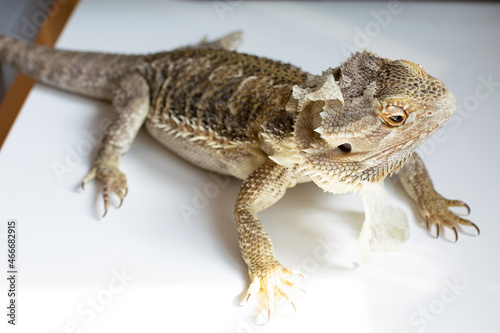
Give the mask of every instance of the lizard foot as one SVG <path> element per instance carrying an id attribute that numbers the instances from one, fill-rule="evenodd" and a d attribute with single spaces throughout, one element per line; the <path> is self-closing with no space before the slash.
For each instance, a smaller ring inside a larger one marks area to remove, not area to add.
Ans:
<path id="1" fill-rule="evenodd" d="M 450 200 L 443 197 L 435 191 L 432 195 L 427 197 L 419 203 L 419 210 L 424 217 L 426 222 L 427 229 L 430 230 L 432 225 L 436 225 L 436 238 L 439 238 L 440 226 L 446 227 L 452 230 L 455 236 L 455 243 L 458 239 L 458 235 L 456 227 L 460 225 L 467 226 L 471 226 L 476 229 L 479 236 L 480 232 L 479 228 L 472 222 L 466 219 L 460 217 L 449 209 L 449 207 L 464 207 L 467 211 L 467 216 L 470 212 L 470 207 L 465 203 L 459 200 Z"/>
<path id="2" fill-rule="evenodd" d="M 269 322 L 272 307 L 274 307 L 276 298 L 290 302 L 295 311 L 296 307 L 288 295 L 287 291 L 293 289 L 302 291 L 304 290 L 298 288 L 298 279 L 303 280 L 303 276 L 299 273 L 285 268 L 277 261 L 272 267 L 254 272 L 250 272 L 251 279 L 251 283 L 247 291 L 245 303 L 247 303 L 251 295 L 257 294 L 261 289 L 264 293 L 265 301 L 265 310 L 267 310 L 267 319 Z"/>
<path id="3" fill-rule="evenodd" d="M 106 165 L 102 163 L 96 163 L 96 165 L 84 178 L 82 182 L 82 187 L 84 188 L 86 183 L 96 178 L 100 180 L 104 183 L 103 193 L 104 207 L 105 211 L 103 217 L 106 215 L 109 207 L 109 203 L 110 191 L 113 191 L 120 199 L 120 207 L 123 202 L 123 200 L 127 194 L 128 190 L 126 177 L 117 167 Z"/>

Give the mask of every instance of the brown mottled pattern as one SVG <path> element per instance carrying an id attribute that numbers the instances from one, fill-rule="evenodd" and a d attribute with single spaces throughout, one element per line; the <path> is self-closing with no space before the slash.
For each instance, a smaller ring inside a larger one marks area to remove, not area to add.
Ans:
<path id="1" fill-rule="evenodd" d="M 379 76 L 378 81 L 384 82 L 384 86 L 376 93 L 374 97 L 378 98 L 386 96 L 398 95 L 402 95 L 427 102 L 433 102 L 444 96 L 447 90 L 442 82 L 416 67 L 415 64 L 403 60 L 399 60 L 395 62 L 389 62 L 385 64 Z"/>
<path id="2" fill-rule="evenodd" d="M 108 208 L 110 192 L 114 192 L 122 201 L 128 189 L 125 175 L 119 169 L 119 164 L 143 124 L 159 142 L 198 166 L 245 179 L 237 197 L 234 212 L 242 255 L 248 266 L 251 283 L 246 297 L 263 290 L 269 315 L 275 296 L 289 300 L 286 289 L 295 288 L 298 274 L 283 267 L 276 258 L 270 237 L 257 216 L 259 212 L 273 205 L 297 182 L 312 181 L 325 190 L 334 193 L 344 193 L 369 187 L 402 168 L 399 176 L 406 190 L 415 201 L 427 223 L 451 228 L 457 237 L 456 225 L 477 227 L 471 222 L 459 217 L 447 208 L 453 206 L 469 207 L 459 200 L 447 200 L 436 192 L 423 163 L 413 151 L 443 125 L 455 110 L 455 98 L 442 82 L 432 77 L 420 66 L 405 60 L 391 61 L 369 52 L 355 53 L 338 68 L 326 70 L 321 76 L 311 76 L 294 66 L 269 59 L 233 52 L 242 35 L 238 31 L 213 42 L 205 41 L 195 46 L 151 55 L 130 56 L 85 52 L 60 51 L 19 41 L 0 35 L 0 59 L 42 82 L 59 88 L 94 97 L 110 99 L 119 116 L 108 129 L 91 171 L 84 179 L 83 184 L 95 178 L 103 182 L 105 212 Z M 367 216 L 372 216 L 383 207 L 367 206 Z"/>
<path id="3" fill-rule="evenodd" d="M 269 59 L 223 50 L 189 49 L 154 55 L 145 59 L 152 64 L 152 71 L 148 78 L 152 92 L 153 117 L 161 117 L 166 114 L 177 118 L 185 117 L 205 128 L 209 128 L 230 140 L 239 141 L 256 141 L 258 133 L 267 122 L 275 118 L 281 118 L 291 94 L 293 85 L 300 83 L 306 79 L 306 73 L 293 66 Z M 155 63 L 168 63 L 172 65 L 156 68 Z M 287 131 L 293 131 L 291 125 Z"/>

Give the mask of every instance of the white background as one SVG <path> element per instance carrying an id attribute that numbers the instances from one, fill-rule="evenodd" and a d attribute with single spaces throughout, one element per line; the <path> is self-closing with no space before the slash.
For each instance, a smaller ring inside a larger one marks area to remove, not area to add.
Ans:
<path id="1" fill-rule="evenodd" d="M 454 245 L 450 233 L 436 240 L 427 232 L 410 201 L 398 184 L 391 180 L 388 202 L 407 211 L 411 227 L 411 238 L 398 253 L 376 253 L 371 263 L 360 265 L 356 242 L 364 217 L 360 195 L 328 196 L 311 183 L 292 188 L 282 200 L 260 216 L 272 236 L 279 260 L 286 266 L 299 269 L 307 277 L 302 286 L 308 294 L 295 302 L 297 313 L 292 315 L 286 306 L 272 315 L 270 324 L 261 327 L 254 322 L 257 296 L 245 308 L 237 305 L 249 282 L 239 249 L 231 210 L 241 181 L 224 179 L 216 188 L 212 176 L 165 150 L 142 130 L 120 167 L 128 176 L 129 194 L 121 208 L 112 207 L 104 219 L 100 183 L 93 182 L 82 192 L 77 186 L 90 167 L 97 148 L 85 135 L 115 116 L 107 103 L 76 96 L 38 85 L 33 89 L 0 154 L 0 259 L 2 270 L 6 271 L 5 233 L 8 219 L 18 220 L 19 278 L 18 325 L 14 328 L 6 324 L 6 279 L 0 279 L 0 327 L 11 332 L 295 332 L 315 331 L 322 332 L 500 332 L 500 269 L 497 255 L 500 251 L 499 197 L 500 83 L 499 56 L 500 6 L 492 4 L 466 4 L 404 3 L 394 7 L 385 2 L 358 3 L 262 2 L 216 1 L 196 2 L 81 0 L 58 43 L 58 48 L 133 53 L 161 51 L 200 41 L 201 36 L 218 37 L 238 28 L 246 32 L 240 51 L 289 62 L 317 75 L 329 67 L 336 67 L 346 58 L 345 45 L 370 49 L 387 58 L 412 60 L 446 83 L 456 97 L 459 109 L 439 135 L 422 147 L 422 154 L 437 188 L 445 196 L 466 201 L 473 208 L 470 217 L 482 230 L 478 238 L 472 228 L 465 228 Z M 216 194 L 187 219 L 180 212 L 193 205 L 196 191 L 203 191 L 209 186 Z M 327 258 L 321 244 L 330 242 L 335 251 Z M 69 164 L 67 173 L 57 175 L 53 166 Z M 123 271 L 131 277 L 122 284 L 114 276 Z M 485 87 L 479 77 L 496 83 Z"/>

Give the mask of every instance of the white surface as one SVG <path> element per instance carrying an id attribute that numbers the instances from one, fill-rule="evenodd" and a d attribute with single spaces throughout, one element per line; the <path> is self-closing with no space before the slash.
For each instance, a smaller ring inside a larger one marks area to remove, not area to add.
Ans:
<path id="1" fill-rule="evenodd" d="M 246 31 L 241 51 L 290 62 L 316 74 L 345 60 L 340 44 L 360 45 L 391 59 L 404 58 L 423 65 L 428 72 L 445 82 L 454 93 L 462 113 L 455 114 L 449 124 L 424 149 L 424 158 L 438 190 L 447 197 L 463 199 L 473 208 L 470 217 L 481 229 L 481 237 L 474 237 L 474 229 L 459 233 L 459 243 L 433 239 L 417 220 L 414 210 L 398 185 L 389 195 L 389 204 L 403 208 L 409 215 L 412 236 L 399 253 L 375 253 L 371 263 L 360 265 L 356 243 L 364 216 L 360 195 L 327 196 L 313 184 L 299 185 L 261 216 L 274 241 L 277 256 L 285 266 L 299 269 L 306 277 L 303 287 L 308 294 L 296 303 L 296 315 L 274 314 L 268 326 L 257 326 L 253 320 L 254 302 L 246 307 L 236 306 L 249 281 L 239 252 L 231 209 L 240 183 L 235 180 L 213 187 L 211 175 L 181 160 L 141 131 L 121 166 L 129 181 L 129 194 L 120 210 L 113 206 L 104 220 L 99 218 L 102 213 L 101 185 L 92 182 L 84 192 L 77 189 L 97 150 L 84 133 L 96 130 L 103 121 L 114 118 L 109 105 L 37 85 L 32 91 L 0 155 L 0 235 L 5 236 L 7 218 L 16 218 L 19 224 L 19 292 L 18 327 L 7 326 L 4 305 L 0 312 L 1 330 L 11 332 L 295 332 L 317 331 L 334 332 L 500 332 L 500 270 L 497 255 L 500 251 L 498 211 L 499 165 L 500 84 L 481 89 L 480 76 L 500 83 L 498 34 L 500 6 L 491 4 L 462 4 L 402 3 L 400 12 L 377 23 L 372 13 L 388 9 L 389 3 L 277 3 L 215 2 L 224 13 L 218 12 L 213 2 L 194 2 L 82 0 L 59 41 L 58 47 L 133 53 L 159 51 L 198 41 L 205 34 L 215 38 L 237 28 Z M 182 218 L 181 207 L 193 206 L 194 193 L 211 187 L 215 194 L 189 219 Z M 53 170 L 54 163 L 65 163 L 70 162 L 69 172 L 58 178 Z M 121 286 L 113 275 L 124 269 L 135 277 Z M 7 303 L 5 278 L 0 280 L 1 304 Z M 5 244 L 0 245 L 1 269 L 6 270 Z M 321 244 L 332 243 L 333 253 L 327 258 Z M 368 40 L 360 40 L 359 30 L 368 32 Z M 93 297 L 98 298 L 96 310 L 89 306 Z M 449 287 L 455 283 L 464 288 Z"/>

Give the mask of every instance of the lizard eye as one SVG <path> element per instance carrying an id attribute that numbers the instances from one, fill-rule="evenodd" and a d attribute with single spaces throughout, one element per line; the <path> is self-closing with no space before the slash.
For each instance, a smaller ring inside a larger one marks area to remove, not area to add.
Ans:
<path id="1" fill-rule="evenodd" d="M 392 116 L 390 117 L 391 121 L 393 121 L 395 123 L 399 123 L 403 121 L 405 119 L 400 115 L 396 115 L 398 116 Z"/>
<path id="2" fill-rule="evenodd" d="M 406 121 L 407 115 L 405 111 L 402 107 L 395 105 L 390 105 L 385 108 L 382 113 L 382 117 L 385 122 L 391 126 L 396 127 L 402 125 Z"/>

